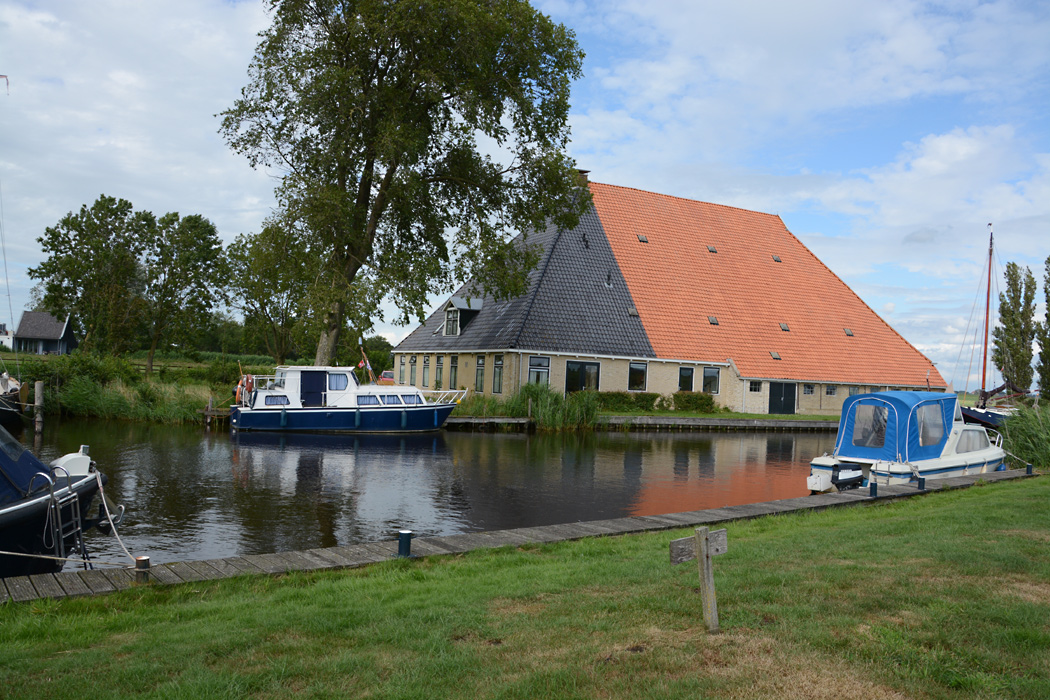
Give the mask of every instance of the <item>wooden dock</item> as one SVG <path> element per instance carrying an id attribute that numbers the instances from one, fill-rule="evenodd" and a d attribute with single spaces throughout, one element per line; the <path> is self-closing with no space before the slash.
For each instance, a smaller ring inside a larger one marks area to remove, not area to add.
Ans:
<path id="1" fill-rule="evenodd" d="M 980 475 L 932 481 L 926 491 L 920 491 L 915 485 L 879 486 L 873 498 L 867 488 L 837 493 L 665 515 L 633 516 L 604 520 L 412 539 L 412 554 L 418 556 L 439 556 L 481 549 L 575 540 L 588 537 L 609 536 L 718 524 L 784 513 L 849 506 L 916 496 L 941 490 L 966 488 L 980 482 L 994 482 L 1027 477 L 1026 470 L 1011 470 Z M 151 584 L 174 584 L 220 579 L 252 574 L 279 574 L 295 571 L 356 568 L 397 558 L 398 540 L 270 554 L 246 555 L 219 559 L 161 564 L 150 568 Z M 109 568 L 90 570 L 71 570 L 58 573 L 0 578 L 0 603 L 111 593 L 137 586 L 133 569 Z"/>

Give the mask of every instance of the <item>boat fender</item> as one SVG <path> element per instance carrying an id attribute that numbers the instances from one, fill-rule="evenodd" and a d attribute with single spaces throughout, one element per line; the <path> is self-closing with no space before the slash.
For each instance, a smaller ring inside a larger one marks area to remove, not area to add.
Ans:
<path id="1" fill-rule="evenodd" d="M 254 391 L 254 379 L 253 375 L 247 374 L 245 381 L 245 391 L 250 394 Z"/>

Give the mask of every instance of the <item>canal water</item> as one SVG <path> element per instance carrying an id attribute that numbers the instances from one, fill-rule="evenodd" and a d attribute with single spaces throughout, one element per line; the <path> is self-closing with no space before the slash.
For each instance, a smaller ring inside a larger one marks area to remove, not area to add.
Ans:
<path id="1" fill-rule="evenodd" d="M 106 491 L 111 500 L 127 506 L 121 536 L 132 555 L 149 555 L 154 563 L 224 557 L 333 546 L 395 538 L 397 529 L 406 528 L 427 536 L 695 510 L 803 496 L 809 460 L 833 449 L 834 432 L 767 433 L 763 432 L 606 432 L 546 435 L 441 432 L 419 436 L 289 436 L 255 433 L 208 432 L 199 427 L 161 426 L 91 420 L 50 420 L 39 439 L 28 429 L 20 438 L 46 462 L 85 445 L 109 481 Z M 87 545 L 96 560 L 127 561 L 113 537 L 92 532 Z"/>

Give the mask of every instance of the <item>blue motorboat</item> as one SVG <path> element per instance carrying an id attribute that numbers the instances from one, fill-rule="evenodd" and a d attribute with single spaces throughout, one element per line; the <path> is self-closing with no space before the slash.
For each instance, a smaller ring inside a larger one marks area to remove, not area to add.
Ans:
<path id="1" fill-rule="evenodd" d="M 834 452 L 813 459 L 807 485 L 812 493 L 839 491 L 870 484 L 903 484 L 923 479 L 935 479 L 984 473 L 1005 469 L 1001 434 L 983 426 L 964 422 L 958 398 L 954 393 L 889 391 L 857 395 L 847 398 L 843 405 Z"/>
<path id="2" fill-rule="evenodd" d="M 299 432 L 420 432 L 438 430 L 462 398 L 465 391 L 423 391 L 413 386 L 361 384 L 351 367 L 304 366 L 280 366 L 272 376 L 244 375 L 237 387 L 230 415 L 230 429 Z"/>

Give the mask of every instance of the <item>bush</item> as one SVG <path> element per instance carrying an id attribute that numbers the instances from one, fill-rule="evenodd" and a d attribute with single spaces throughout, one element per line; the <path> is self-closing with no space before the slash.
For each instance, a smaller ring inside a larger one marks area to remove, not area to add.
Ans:
<path id="1" fill-rule="evenodd" d="M 716 406 L 712 395 L 701 392 L 686 392 L 680 391 L 673 394 L 673 409 L 680 412 L 703 413 L 715 413 L 719 410 Z"/>
<path id="2" fill-rule="evenodd" d="M 650 412 L 654 410 L 660 395 L 656 393 L 644 392 L 598 392 L 600 408 L 605 411 L 612 412 Z"/>

